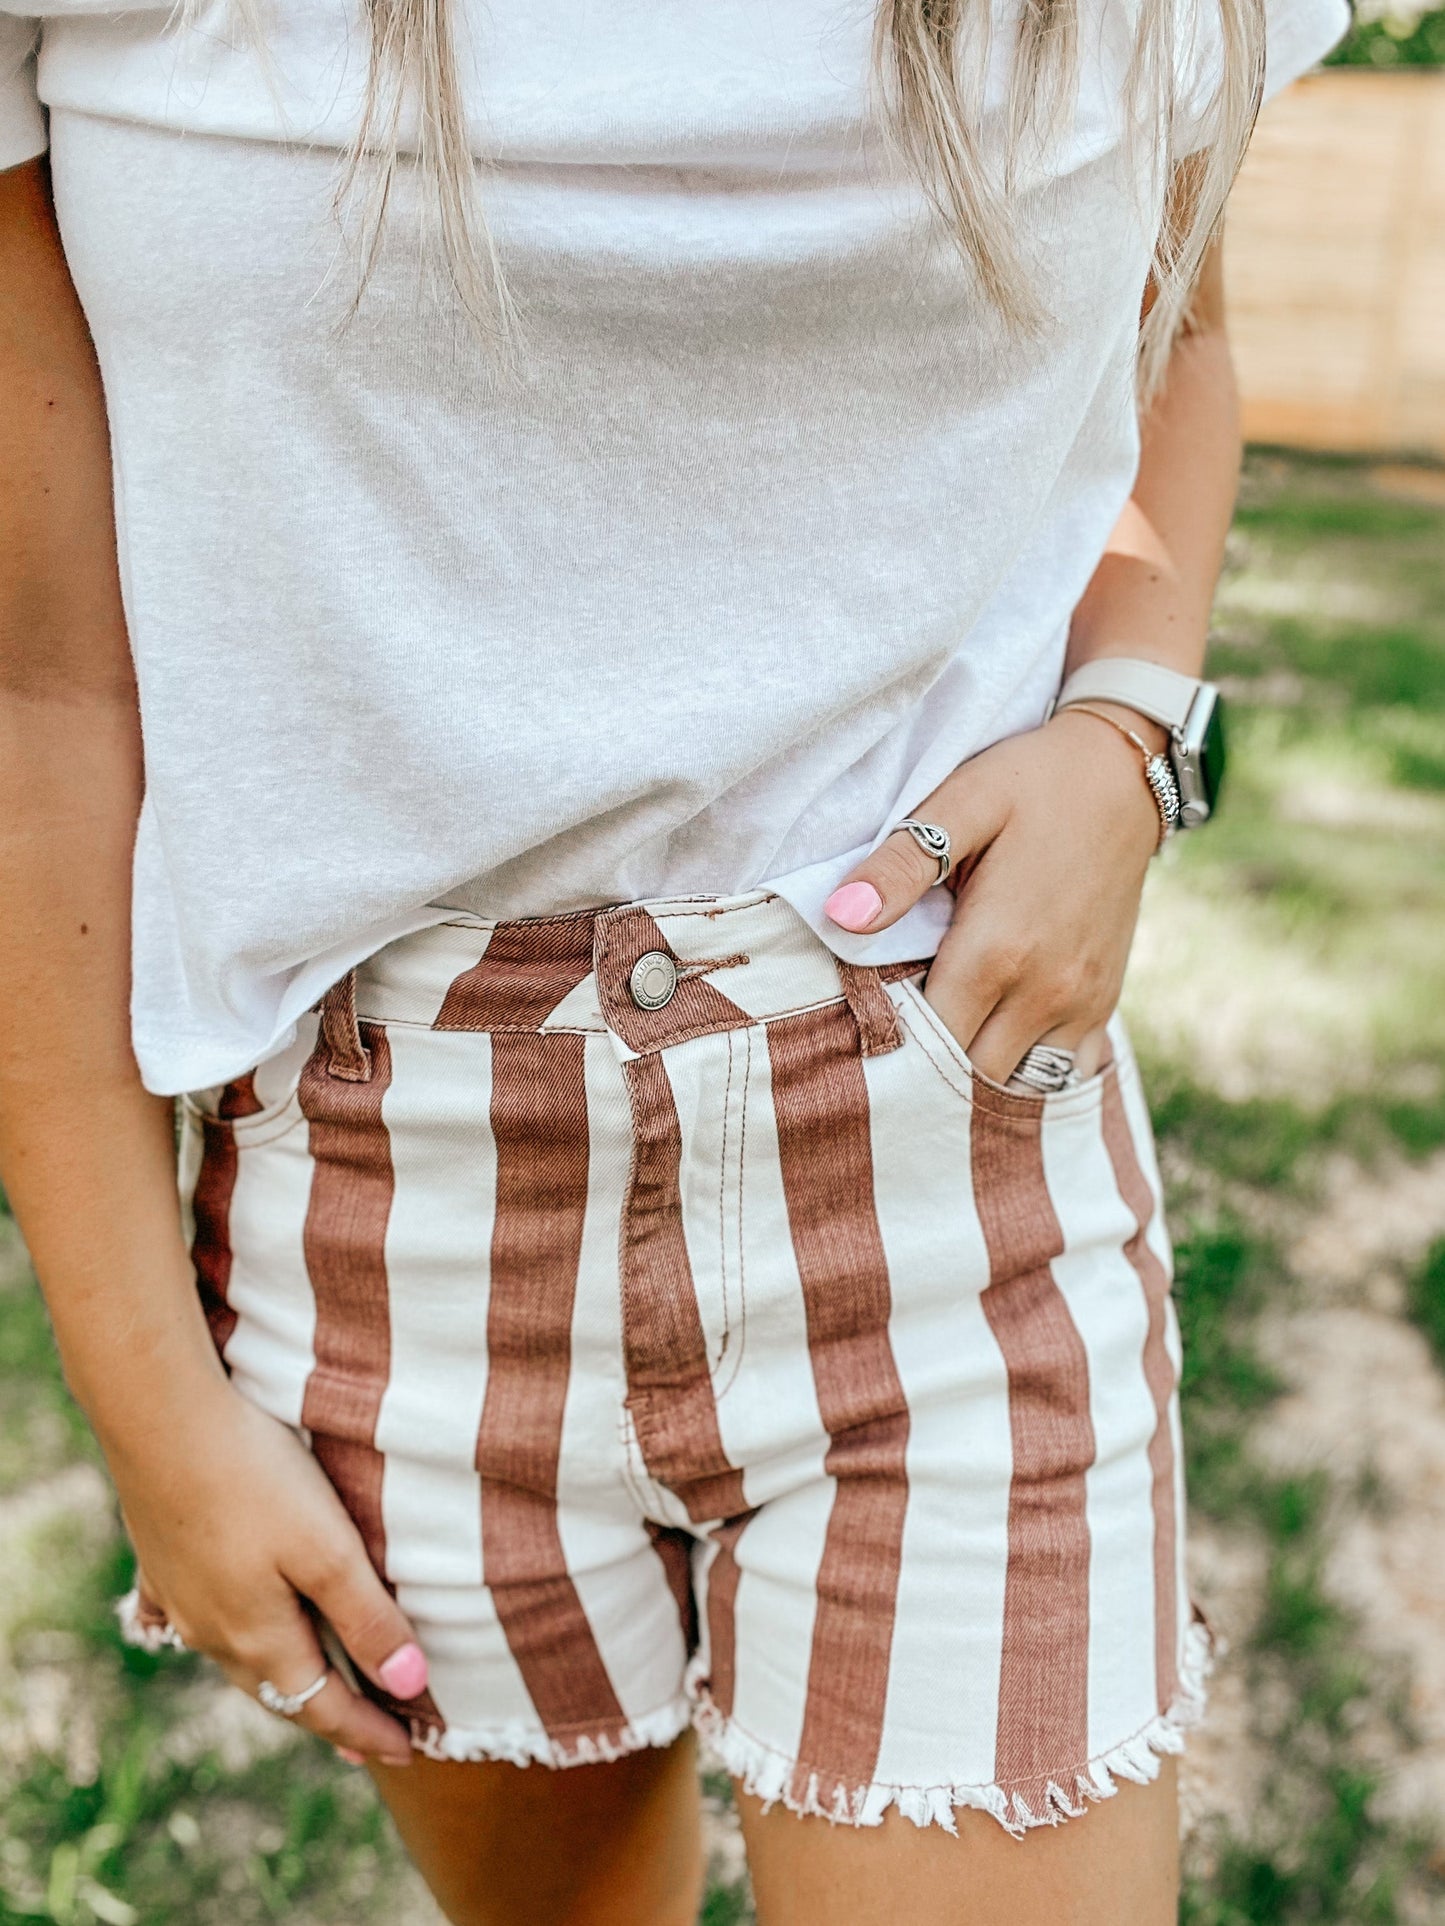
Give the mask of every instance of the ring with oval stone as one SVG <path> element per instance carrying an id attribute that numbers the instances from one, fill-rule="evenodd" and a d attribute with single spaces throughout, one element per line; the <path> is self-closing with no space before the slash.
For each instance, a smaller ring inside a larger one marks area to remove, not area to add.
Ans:
<path id="1" fill-rule="evenodd" d="M 945 882 L 952 868 L 951 837 L 949 831 L 941 825 L 924 822 L 909 816 L 895 825 L 895 831 L 907 832 L 922 851 L 936 862 L 938 867 L 937 883 Z"/>

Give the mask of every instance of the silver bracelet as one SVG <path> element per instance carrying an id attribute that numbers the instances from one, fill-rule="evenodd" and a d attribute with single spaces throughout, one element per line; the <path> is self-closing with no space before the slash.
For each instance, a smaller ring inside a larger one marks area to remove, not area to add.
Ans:
<path id="1" fill-rule="evenodd" d="M 1055 713 L 1083 713 L 1108 724 L 1131 743 L 1140 753 L 1144 775 L 1159 815 L 1160 827 L 1157 847 L 1161 847 L 1178 827 L 1181 803 L 1178 783 L 1168 757 L 1164 754 L 1151 751 L 1138 734 L 1112 716 L 1083 702 L 1073 702 Z"/>

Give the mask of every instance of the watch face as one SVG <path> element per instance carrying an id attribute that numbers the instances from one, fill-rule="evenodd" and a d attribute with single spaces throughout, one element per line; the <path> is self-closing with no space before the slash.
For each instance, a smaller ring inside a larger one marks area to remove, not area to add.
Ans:
<path id="1" fill-rule="evenodd" d="M 1226 763 L 1226 746 L 1224 717 L 1225 703 L 1215 692 L 1208 712 L 1200 758 L 1204 786 L 1211 812 L 1215 808 L 1222 785 Z"/>

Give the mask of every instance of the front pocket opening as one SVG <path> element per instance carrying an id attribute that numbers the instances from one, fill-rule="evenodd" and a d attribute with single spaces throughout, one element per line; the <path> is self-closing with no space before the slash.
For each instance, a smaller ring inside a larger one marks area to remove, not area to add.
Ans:
<path id="1" fill-rule="evenodd" d="M 1110 1075 L 1118 1071 L 1121 1059 L 1116 1040 L 1111 1037 L 1115 1053 L 1091 1076 L 1054 1092 L 1018 1091 L 985 1074 L 972 1060 L 961 1043 L 924 995 L 920 983 L 909 977 L 896 986 L 902 998 L 899 1012 L 906 1027 L 926 1053 L 936 1044 L 967 1079 L 970 1087 L 977 1086 L 1012 1104 L 1031 1106 L 1057 1114 L 1061 1109 L 1089 1106 Z M 959 1093 L 968 1101 L 968 1092 Z"/>
<path id="2" fill-rule="evenodd" d="M 226 1131 L 241 1141 L 252 1141 L 269 1133 L 279 1121 L 289 1122 L 298 1110 L 300 1085 L 304 1070 L 316 1051 L 319 1026 L 315 1013 L 309 1013 L 299 1021 L 295 1038 L 282 1051 L 227 1083 L 182 1093 L 178 1103 L 184 1113 L 207 1127 Z"/>

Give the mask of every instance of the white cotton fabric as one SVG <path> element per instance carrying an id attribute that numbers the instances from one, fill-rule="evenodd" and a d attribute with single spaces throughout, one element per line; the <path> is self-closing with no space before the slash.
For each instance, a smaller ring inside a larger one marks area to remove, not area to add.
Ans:
<path id="1" fill-rule="evenodd" d="M 0 164 L 39 152 L 47 105 L 61 230 L 100 356 L 111 421 L 122 576 L 143 707 L 148 783 L 135 860 L 134 1038 L 146 1083 L 164 1093 L 221 1081 L 288 1044 L 298 1018 L 353 961 L 443 915 L 443 900 L 505 918 L 642 897 L 774 887 L 841 953 L 872 963 L 931 953 L 946 918 L 940 895 L 869 943 L 827 925 L 820 905 L 855 860 L 965 756 L 1039 721 L 1059 675 L 1069 619 L 1131 485 L 1138 453 L 1130 373 L 1159 195 L 1126 165 L 1120 111 L 1128 0 L 1083 0 L 1081 83 L 1070 130 L 1026 171 L 1018 231 L 1055 321 L 1036 341 L 1011 341 L 869 120 L 870 7 L 837 0 L 718 0 L 702 9 L 662 0 L 465 0 L 460 61 L 489 217 L 522 318 L 516 370 L 499 374 L 429 270 L 425 196 L 405 172 L 393 194 L 387 248 L 349 325 L 358 261 L 332 199 L 364 84 L 368 47 L 359 11 L 336 0 L 267 0 L 264 56 L 211 4 L 180 29 L 172 7 L 32 3 L 23 16 L 0 5 Z M 1324 54 L 1348 22 L 1346 0 L 1270 0 L 1270 90 Z M 1000 0 L 983 138 L 996 144 L 1013 0 Z M 1205 20 L 1179 73 L 1182 153 L 1209 63 Z"/>

